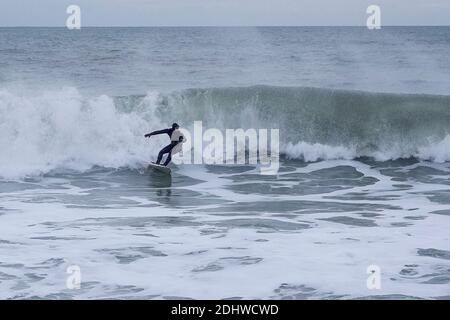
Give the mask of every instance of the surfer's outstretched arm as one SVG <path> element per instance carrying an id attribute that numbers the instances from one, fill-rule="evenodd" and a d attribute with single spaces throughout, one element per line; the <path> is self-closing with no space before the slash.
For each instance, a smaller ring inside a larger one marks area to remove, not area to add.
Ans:
<path id="1" fill-rule="evenodd" d="M 169 134 L 170 136 L 170 129 L 162 129 L 164 130 L 160 130 L 154 131 L 145 135 L 146 139 L 147 138 L 154 135 L 165 134 Z"/>

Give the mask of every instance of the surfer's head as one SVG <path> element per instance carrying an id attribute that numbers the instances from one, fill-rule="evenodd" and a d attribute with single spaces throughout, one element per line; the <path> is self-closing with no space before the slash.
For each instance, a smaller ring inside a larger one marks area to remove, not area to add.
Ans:
<path id="1" fill-rule="evenodd" d="M 173 123 L 172 125 L 172 129 L 179 129 L 179 125 L 177 123 Z"/>

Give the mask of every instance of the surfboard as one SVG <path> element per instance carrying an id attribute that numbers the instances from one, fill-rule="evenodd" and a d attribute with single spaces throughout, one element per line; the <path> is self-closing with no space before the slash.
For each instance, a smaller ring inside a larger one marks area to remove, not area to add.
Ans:
<path id="1" fill-rule="evenodd" d="M 171 174 L 171 169 L 165 166 L 156 164 L 154 163 L 150 163 L 147 168 L 147 170 L 148 170 L 152 169 L 163 173 L 170 174 Z"/>

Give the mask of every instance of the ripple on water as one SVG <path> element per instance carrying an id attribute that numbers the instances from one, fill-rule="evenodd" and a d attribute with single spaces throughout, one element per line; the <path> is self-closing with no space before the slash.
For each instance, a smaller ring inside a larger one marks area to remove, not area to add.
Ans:
<path id="1" fill-rule="evenodd" d="M 418 249 L 417 252 L 418 255 L 421 256 L 431 257 L 441 259 L 450 260 L 450 251 L 442 250 L 432 248 L 428 248 L 426 249 Z"/>
<path id="2" fill-rule="evenodd" d="M 126 248 L 104 249 L 96 249 L 97 252 L 110 254 L 116 258 L 120 264 L 128 264 L 140 259 L 151 257 L 164 257 L 168 255 L 164 253 L 151 247 L 124 247 Z"/>
<path id="3" fill-rule="evenodd" d="M 304 223 L 299 223 L 282 221 L 273 219 L 264 219 L 256 218 L 252 219 L 230 219 L 213 222 L 211 222 L 219 226 L 230 228 L 249 228 L 260 232 L 291 231 L 306 229 L 312 227 L 308 224 Z"/>
<path id="4" fill-rule="evenodd" d="M 243 266 L 256 264 L 262 262 L 263 258 L 247 256 L 242 256 L 240 257 L 224 257 L 217 260 L 206 265 L 199 266 L 193 269 L 192 272 L 212 272 L 222 270 L 229 266 L 236 265 L 241 265 Z"/>
<path id="5" fill-rule="evenodd" d="M 374 227 L 378 226 L 373 220 L 356 218 L 345 216 L 334 216 L 336 217 L 324 218 L 318 220 L 323 220 L 342 224 L 361 227 Z"/>

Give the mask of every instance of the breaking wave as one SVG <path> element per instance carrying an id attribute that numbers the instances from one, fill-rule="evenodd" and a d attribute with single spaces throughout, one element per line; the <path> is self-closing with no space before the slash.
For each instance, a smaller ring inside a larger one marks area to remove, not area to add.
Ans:
<path id="1" fill-rule="evenodd" d="M 350 159 L 366 156 L 381 160 L 414 157 L 425 160 L 440 162 L 450 161 L 450 96 L 436 95 L 394 94 L 298 87 L 255 86 L 235 88 L 190 89 L 167 93 L 151 92 L 144 95 L 111 97 L 106 95 L 95 97 L 84 97 L 75 87 L 35 94 L 19 94 L 6 89 L 0 89 L 0 177 L 11 178 L 40 174 L 54 169 L 63 168 L 83 171 L 96 165 L 116 168 L 124 166 L 132 167 L 154 158 L 159 148 L 165 143 L 164 139 L 143 140 L 143 134 L 155 129 L 167 126 L 175 120 L 190 129 L 194 120 L 203 120 L 203 127 L 226 128 L 280 128 L 281 151 L 288 157 L 309 161 L 336 159 Z"/>

